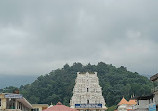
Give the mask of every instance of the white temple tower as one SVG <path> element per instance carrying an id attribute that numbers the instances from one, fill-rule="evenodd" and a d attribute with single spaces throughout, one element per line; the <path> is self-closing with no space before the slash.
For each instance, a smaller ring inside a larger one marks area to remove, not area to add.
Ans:
<path id="1" fill-rule="evenodd" d="M 76 77 L 75 83 L 76 83 L 73 90 L 73 95 L 71 101 L 70 99 L 70 104 L 71 108 L 74 108 L 79 110 L 80 111 L 105 111 L 107 109 L 105 105 L 105 101 L 102 95 L 102 90 L 99 84 L 98 78 L 97 76 L 97 72 L 93 73 L 79 73 L 78 71 L 77 75 L 77 79 Z"/>

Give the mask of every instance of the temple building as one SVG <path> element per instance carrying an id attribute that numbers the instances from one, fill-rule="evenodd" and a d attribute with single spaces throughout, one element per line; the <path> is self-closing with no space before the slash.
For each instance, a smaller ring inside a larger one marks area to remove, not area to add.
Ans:
<path id="1" fill-rule="evenodd" d="M 123 97 L 121 101 L 118 103 L 118 107 L 117 110 L 114 111 L 135 111 L 135 107 L 137 103 L 138 102 L 134 99 L 131 99 L 128 101 Z"/>
<path id="2" fill-rule="evenodd" d="M 99 81 L 97 76 L 97 72 L 93 73 L 79 73 L 78 71 L 77 76 L 77 77 L 75 81 L 75 85 L 73 91 L 73 95 L 70 101 L 70 104 L 71 108 L 74 108 L 80 111 L 105 111 L 107 109 L 105 105 L 105 101 L 103 96 L 102 95 L 102 89 L 99 84 Z"/>

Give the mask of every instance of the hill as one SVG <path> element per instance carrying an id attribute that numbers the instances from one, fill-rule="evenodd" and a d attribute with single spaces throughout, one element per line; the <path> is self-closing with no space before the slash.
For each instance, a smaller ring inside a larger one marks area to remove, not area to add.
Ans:
<path id="1" fill-rule="evenodd" d="M 76 73 L 79 72 L 97 72 L 98 74 L 100 84 L 102 88 L 104 98 L 105 98 L 108 107 L 109 106 L 116 105 L 120 100 L 123 96 L 128 99 L 134 94 L 135 96 L 146 95 L 151 93 L 152 84 L 147 77 L 142 76 L 135 72 L 134 73 L 129 71 L 124 67 L 122 66 L 118 68 L 110 64 L 106 64 L 100 61 L 97 65 L 93 65 L 89 64 L 85 66 L 84 66 L 80 63 L 75 63 L 71 66 L 70 67 L 67 63 L 63 68 L 51 71 L 50 73 L 43 76 L 44 75 L 42 75 L 35 80 L 32 84 L 28 84 L 20 87 L 20 92 L 32 103 L 46 103 L 50 104 L 51 102 L 55 104 L 59 101 L 66 105 L 69 105 L 70 98 L 72 97 L 72 91 L 75 83 Z M 5 91 L 7 91 L 6 88 Z"/>
<path id="2" fill-rule="evenodd" d="M 33 82 L 37 79 L 38 76 L 36 75 L 13 75 L 7 74 L 9 75 L 3 75 L 3 73 L 0 77 L 0 89 L 4 88 L 8 86 L 12 86 L 19 87 L 22 85 L 29 84 Z"/>

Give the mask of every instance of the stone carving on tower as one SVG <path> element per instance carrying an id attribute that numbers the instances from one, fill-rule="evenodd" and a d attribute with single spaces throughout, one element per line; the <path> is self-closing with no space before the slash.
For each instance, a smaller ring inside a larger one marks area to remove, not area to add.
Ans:
<path id="1" fill-rule="evenodd" d="M 79 73 L 78 71 L 77 76 L 77 77 L 75 81 L 75 85 L 73 89 L 73 95 L 70 101 L 70 104 L 71 108 L 75 108 L 81 111 L 87 110 L 89 109 L 93 109 L 95 111 L 105 111 L 107 109 L 105 105 L 105 101 L 102 95 L 102 90 L 99 84 L 99 81 L 97 76 L 97 72 L 93 73 Z"/>

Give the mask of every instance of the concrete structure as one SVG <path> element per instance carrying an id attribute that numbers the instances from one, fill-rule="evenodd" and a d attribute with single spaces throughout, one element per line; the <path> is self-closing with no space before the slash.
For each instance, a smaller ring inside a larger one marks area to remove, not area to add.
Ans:
<path id="1" fill-rule="evenodd" d="M 154 85 L 154 89 L 153 87 L 152 92 L 154 94 L 147 96 L 143 96 L 135 98 L 137 99 L 137 106 L 136 104 L 134 108 L 135 110 L 136 111 L 158 111 L 158 74 L 153 75 L 150 79 L 153 83 Z"/>
<path id="2" fill-rule="evenodd" d="M 152 91 L 154 95 L 154 101 L 156 105 L 156 110 L 158 111 L 158 73 L 156 74 L 151 77 L 150 78 L 150 79 L 153 83 L 154 85 L 154 89 L 153 87 Z"/>
<path id="3" fill-rule="evenodd" d="M 48 108 L 50 106 L 47 104 L 32 104 L 33 110 L 34 111 L 41 111 Z"/>
<path id="4" fill-rule="evenodd" d="M 0 111 L 31 111 L 32 107 L 32 105 L 20 94 L 6 93 L 0 93 Z"/>
<path id="5" fill-rule="evenodd" d="M 158 73 L 156 74 L 151 77 L 150 78 L 150 79 L 153 83 L 154 85 L 154 89 L 153 87 L 152 91 L 154 95 L 154 99 L 156 106 L 156 110 L 158 111 Z"/>
<path id="6" fill-rule="evenodd" d="M 149 96 L 143 96 L 135 98 L 137 99 L 137 105 L 134 106 L 134 110 L 137 111 L 156 111 L 156 106 L 154 106 L 155 104 L 154 99 L 154 95 L 153 94 Z"/>
<path id="7" fill-rule="evenodd" d="M 76 83 L 73 90 L 73 95 L 71 101 L 70 99 L 70 104 L 71 108 L 74 108 L 79 110 L 80 111 L 105 111 L 107 109 L 105 105 L 105 101 L 102 95 L 102 90 L 99 84 L 99 82 L 96 71 L 95 73 L 79 73 L 78 71 L 77 76 L 75 83 Z"/>

